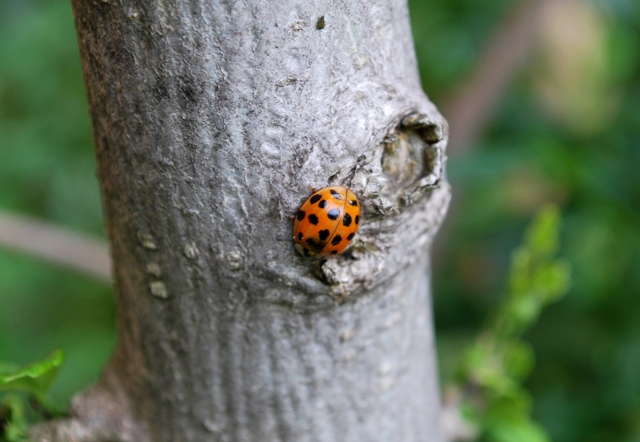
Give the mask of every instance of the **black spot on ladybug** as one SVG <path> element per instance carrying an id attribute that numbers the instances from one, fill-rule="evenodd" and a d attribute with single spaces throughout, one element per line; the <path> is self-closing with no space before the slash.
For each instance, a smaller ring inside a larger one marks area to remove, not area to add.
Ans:
<path id="1" fill-rule="evenodd" d="M 335 199 L 340 200 L 341 200 L 340 194 L 336 191 L 333 189 L 331 189 L 330 192 Z"/>
<path id="2" fill-rule="evenodd" d="M 337 235 L 332 239 L 331 244 L 333 245 L 337 245 L 342 241 L 342 237 L 339 235 Z"/>
<path id="3" fill-rule="evenodd" d="M 330 220 L 335 220 L 339 217 L 340 213 L 340 210 L 335 208 L 330 210 L 329 210 L 327 214 Z"/>
<path id="4" fill-rule="evenodd" d="M 337 250 L 333 250 L 332 252 L 331 250 L 331 255 L 336 255 L 338 253 Z"/>
<path id="5" fill-rule="evenodd" d="M 317 225 L 319 221 L 317 216 L 314 214 L 310 214 L 308 217 L 309 222 L 313 224 L 313 225 Z"/>
<path id="6" fill-rule="evenodd" d="M 303 238 L 303 234 L 300 232 L 299 231 L 297 238 L 298 236 L 298 240 L 302 240 Z"/>
<path id="7" fill-rule="evenodd" d="M 350 199 L 349 204 L 353 206 L 357 206 L 358 204 L 359 203 L 355 200 L 351 200 Z"/>
<path id="8" fill-rule="evenodd" d="M 312 204 L 315 204 L 317 202 L 321 199 L 321 195 L 315 194 L 317 195 L 313 195 L 310 199 L 310 203 Z"/>
<path id="9" fill-rule="evenodd" d="M 355 235 L 355 233 L 351 232 L 353 233 L 351 233 L 347 236 L 347 240 L 350 241 L 352 240 Z"/>
<path id="10" fill-rule="evenodd" d="M 311 238 L 309 238 L 306 240 L 306 244 L 310 246 L 316 246 L 316 242 Z"/>
<path id="11" fill-rule="evenodd" d="M 299 210 L 297 214 L 297 218 L 299 221 L 303 220 L 305 216 L 305 212 L 301 210 Z"/>
<path id="12" fill-rule="evenodd" d="M 344 216 L 343 221 L 343 225 L 346 227 L 350 226 L 352 222 L 352 218 L 351 218 L 350 214 L 346 213 Z"/>
<path id="13" fill-rule="evenodd" d="M 321 202 L 320 200 L 319 207 L 324 209 L 325 208 L 327 204 L 326 200 L 323 199 Z"/>
<path id="14" fill-rule="evenodd" d="M 319 236 L 322 241 L 325 241 L 328 237 L 330 233 L 330 231 L 326 229 L 319 231 Z"/>
<path id="15" fill-rule="evenodd" d="M 355 220 L 355 224 L 357 225 L 359 224 L 360 216 L 358 215 L 356 215 Z"/>

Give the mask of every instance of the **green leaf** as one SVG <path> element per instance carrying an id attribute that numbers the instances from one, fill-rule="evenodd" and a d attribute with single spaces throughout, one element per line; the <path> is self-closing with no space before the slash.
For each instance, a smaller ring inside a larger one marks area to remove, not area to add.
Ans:
<path id="1" fill-rule="evenodd" d="M 508 343 L 505 349 L 503 358 L 504 362 L 504 368 L 507 375 L 513 379 L 522 380 L 528 376 L 534 367 L 535 357 L 532 347 L 528 343 L 520 341 L 514 341 L 509 343 Z"/>
<path id="2" fill-rule="evenodd" d="M 27 422 L 24 415 L 24 407 L 22 399 L 18 395 L 10 394 L 5 396 L 0 406 L 0 422 L 4 422 L 4 429 L 0 424 L 0 440 L 8 442 L 27 442 L 26 429 L 27 431 Z"/>
<path id="3" fill-rule="evenodd" d="M 558 248 L 558 240 L 560 225 L 560 216 L 559 209 L 553 205 L 548 205 L 539 210 L 531 226 L 529 227 L 525 236 L 525 246 L 541 257 L 545 257 L 555 254 Z"/>
<path id="4" fill-rule="evenodd" d="M 533 276 L 532 286 L 542 297 L 545 304 L 557 300 L 567 293 L 571 284 L 571 266 L 567 261 L 557 260 L 546 265 L 541 265 L 537 270 Z"/>
<path id="5" fill-rule="evenodd" d="M 550 439 L 546 432 L 537 424 L 530 419 L 532 404 L 531 398 L 525 390 L 521 389 L 518 394 L 508 397 L 502 397 L 497 399 L 491 403 L 486 415 L 483 425 L 483 440 L 490 442 L 550 442 Z"/>
<path id="6" fill-rule="evenodd" d="M 537 424 L 529 420 L 523 421 L 502 421 L 498 424 L 496 424 L 487 430 L 484 436 L 484 440 L 492 442 L 550 442 L 551 440 L 545 431 Z"/>
<path id="7" fill-rule="evenodd" d="M 510 288 L 510 295 L 514 297 L 526 292 L 530 286 L 529 270 L 531 265 L 531 260 L 532 260 L 530 251 L 524 247 L 520 247 L 514 251 L 511 257 L 511 267 L 509 276 Z"/>
<path id="8" fill-rule="evenodd" d="M 53 381 L 64 359 L 64 354 L 61 349 L 55 350 L 42 360 L 34 362 L 12 373 L 4 375 L 0 375 L 0 391 L 5 390 L 24 390 L 34 395 L 38 400 L 42 397 Z"/>
<path id="9" fill-rule="evenodd" d="M 505 396 L 493 398 L 490 403 L 485 417 L 487 425 L 494 425 L 506 421 L 519 421 L 527 419 L 531 412 L 532 406 L 532 400 L 528 393 L 521 388 L 517 393 L 510 396 Z"/>

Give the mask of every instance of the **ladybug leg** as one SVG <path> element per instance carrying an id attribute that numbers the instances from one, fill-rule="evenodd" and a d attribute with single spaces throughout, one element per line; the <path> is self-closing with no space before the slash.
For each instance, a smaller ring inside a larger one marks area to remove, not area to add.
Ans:
<path id="1" fill-rule="evenodd" d="M 311 191 L 311 193 L 315 193 L 317 190 L 315 187 L 311 186 L 309 186 L 309 188 Z"/>

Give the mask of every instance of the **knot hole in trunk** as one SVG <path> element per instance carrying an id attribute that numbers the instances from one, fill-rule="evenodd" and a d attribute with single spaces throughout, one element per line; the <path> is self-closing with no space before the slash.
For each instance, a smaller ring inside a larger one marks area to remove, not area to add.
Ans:
<path id="1" fill-rule="evenodd" d="M 443 171 L 443 148 L 446 135 L 446 128 L 442 121 L 431 115 L 414 112 L 401 119 L 400 123 L 395 126 L 383 140 L 382 170 L 387 179 L 386 197 L 396 200 L 398 205 L 405 206 L 415 203 L 426 191 L 436 188 L 440 183 Z"/>

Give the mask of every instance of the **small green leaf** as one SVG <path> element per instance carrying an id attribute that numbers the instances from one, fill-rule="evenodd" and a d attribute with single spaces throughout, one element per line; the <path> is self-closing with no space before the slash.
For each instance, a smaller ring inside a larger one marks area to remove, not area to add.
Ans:
<path id="1" fill-rule="evenodd" d="M 560 216 L 559 209 L 553 205 L 548 205 L 539 210 L 531 226 L 529 227 L 525 236 L 525 246 L 534 252 L 537 256 L 545 257 L 552 255 L 558 250 L 558 239 L 560 227 Z"/>
<path id="2" fill-rule="evenodd" d="M 567 293 L 571 284 L 571 266 L 567 261 L 557 260 L 545 265 L 541 265 L 537 270 L 533 276 L 532 286 L 543 298 L 544 304 L 557 300 Z"/>
<path id="3" fill-rule="evenodd" d="M 4 424 L 0 426 L 0 440 L 8 442 L 26 442 L 27 438 L 26 434 L 27 424 L 24 414 L 24 407 L 22 399 L 18 395 L 10 394 L 5 396 L 3 400 L 0 404 L 0 423 Z"/>
<path id="4" fill-rule="evenodd" d="M 511 341 L 506 347 L 504 354 L 504 368 L 507 375 L 513 379 L 522 380 L 528 376 L 534 367 L 535 357 L 532 347 L 524 341 Z"/>
<path id="5" fill-rule="evenodd" d="M 529 269 L 531 265 L 531 252 L 524 247 L 520 247 L 514 251 L 511 257 L 511 266 L 509 278 L 510 288 L 511 297 L 517 296 L 527 291 L 530 286 Z"/>
<path id="6" fill-rule="evenodd" d="M 527 419 L 531 412 L 532 406 L 532 400 L 528 393 L 523 389 L 519 389 L 517 393 L 507 397 L 505 396 L 497 397 L 492 400 L 486 414 L 486 420 L 488 424 L 492 425 L 497 422 L 508 421 L 515 421 Z"/>
<path id="7" fill-rule="evenodd" d="M 536 423 L 529 420 L 523 420 L 511 421 L 506 420 L 494 423 L 485 431 L 484 440 L 491 442 L 550 442 L 551 440 L 545 431 Z"/>
<path id="8" fill-rule="evenodd" d="M 44 394 L 51 384 L 64 360 L 64 352 L 59 349 L 54 351 L 42 360 L 34 362 L 20 369 L 9 374 L 0 375 L 0 391 L 5 390 L 23 390 L 28 392 L 39 398 Z"/>
<path id="9" fill-rule="evenodd" d="M 539 316 L 541 309 L 541 302 L 534 296 L 527 295 L 514 302 L 511 311 L 520 326 L 519 332 L 533 323 Z"/>

